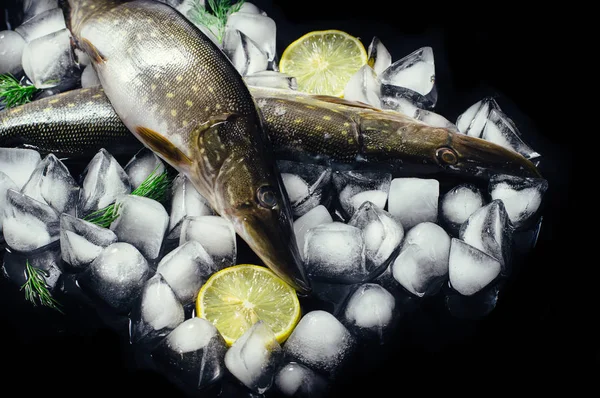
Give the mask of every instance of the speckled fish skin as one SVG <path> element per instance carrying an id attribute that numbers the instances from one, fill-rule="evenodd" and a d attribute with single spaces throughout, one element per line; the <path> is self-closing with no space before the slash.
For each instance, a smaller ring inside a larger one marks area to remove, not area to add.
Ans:
<path id="1" fill-rule="evenodd" d="M 121 120 L 138 139 L 173 167 L 187 176 L 197 189 L 220 215 L 232 221 L 237 232 L 271 270 L 301 293 L 307 293 L 311 290 L 295 243 L 290 206 L 254 101 L 240 75 L 219 48 L 195 26 L 171 7 L 160 2 L 144 0 L 121 3 L 110 0 L 69 0 L 69 27 L 77 45 L 89 55 L 107 97 Z"/>

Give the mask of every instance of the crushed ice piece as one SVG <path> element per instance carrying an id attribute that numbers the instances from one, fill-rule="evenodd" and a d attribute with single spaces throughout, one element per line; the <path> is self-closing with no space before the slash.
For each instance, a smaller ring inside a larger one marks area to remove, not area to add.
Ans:
<path id="1" fill-rule="evenodd" d="M 65 213 L 75 215 L 77 211 L 76 207 L 78 200 L 80 191 L 80 187 L 71 175 L 69 169 L 53 153 L 49 154 L 40 162 L 32 173 L 28 181 L 23 187 L 21 192 L 39 201 L 47 204 L 54 208 L 59 213 Z"/>
<path id="2" fill-rule="evenodd" d="M 388 212 L 398 219 L 406 231 L 418 224 L 427 221 L 437 223 L 438 211 L 439 189 L 439 183 L 436 179 L 410 178 L 396 178 L 392 180 L 389 188 L 388 207 Z"/>
<path id="3" fill-rule="evenodd" d="M 498 260 L 459 239 L 453 238 L 450 249 L 449 264 L 449 278 L 451 287 L 461 294 L 467 296 L 473 295 L 491 283 L 501 272 L 502 266 Z"/>
<path id="4" fill-rule="evenodd" d="M 183 219 L 180 238 L 180 245 L 188 241 L 193 240 L 202 244 L 206 251 L 212 258 L 217 269 L 221 269 L 235 264 L 237 255 L 237 246 L 235 229 L 232 223 L 228 220 L 220 216 L 212 215 L 210 216 L 197 216 L 193 217 L 187 216 Z"/>
<path id="5" fill-rule="evenodd" d="M 261 394 L 268 390 L 272 385 L 275 373 L 283 359 L 283 351 L 277 341 L 274 333 L 270 327 L 263 321 L 259 320 L 241 336 L 234 342 L 225 355 L 225 365 L 230 372 L 248 388 L 257 393 Z"/>
<path id="6" fill-rule="evenodd" d="M 259 72 L 266 71 L 269 63 L 268 56 L 261 48 L 259 45 L 239 30 L 235 30 L 235 32 L 229 34 L 229 36 L 238 34 L 237 38 L 228 37 L 224 49 L 236 69 L 240 74 L 242 76 L 250 75 Z M 235 44 L 235 48 L 229 48 L 229 46 Z"/>
<path id="7" fill-rule="evenodd" d="M 68 214 L 61 214 L 60 219 L 60 243 L 62 258 L 65 262 L 76 268 L 80 268 L 91 263 L 102 251 L 106 247 L 118 241 L 114 232 L 109 229 L 101 227 L 90 222 L 75 217 Z"/>
<path id="8" fill-rule="evenodd" d="M 335 376 L 344 366 L 350 358 L 355 346 L 355 340 L 346 327 L 331 314 L 321 310 L 315 310 L 307 313 L 303 316 L 292 333 L 283 346 L 284 352 L 290 357 L 316 371 Z"/>
<path id="9" fill-rule="evenodd" d="M 19 26 L 15 28 L 15 32 L 19 33 L 28 43 L 36 39 L 61 30 L 66 28 L 65 20 L 63 12 L 60 8 L 54 8 L 43 12 L 26 21 Z"/>
<path id="10" fill-rule="evenodd" d="M 328 206 L 331 200 L 332 185 L 331 184 L 332 172 L 331 168 L 320 165 L 303 163 L 283 160 L 279 160 L 277 164 L 281 174 L 283 182 L 291 202 L 292 210 L 294 217 L 299 217 L 305 214 L 312 209 L 319 205 Z"/>
<path id="11" fill-rule="evenodd" d="M 164 164 L 160 158 L 156 154 L 144 146 L 140 151 L 137 152 L 129 162 L 125 165 L 124 170 L 127 174 L 131 183 L 132 189 L 138 188 L 153 172 L 155 176 L 162 175 L 166 169 Z"/>
<path id="12" fill-rule="evenodd" d="M 440 204 L 440 217 L 443 222 L 452 233 L 456 235 L 461 225 L 477 210 L 485 204 L 485 200 L 480 189 L 472 184 L 465 183 L 456 186 L 441 197 Z"/>
<path id="13" fill-rule="evenodd" d="M 507 175 L 495 175 L 490 178 L 488 190 L 490 195 L 493 200 L 502 200 L 509 218 L 515 229 L 521 229 L 527 226 L 537 213 L 540 208 L 544 195 L 548 188 L 548 181 L 541 178 L 524 178 Z"/>
<path id="14" fill-rule="evenodd" d="M 263 87 L 267 88 L 297 90 L 298 87 L 296 78 L 287 74 L 272 70 L 266 70 L 245 75 L 243 78 L 245 82 L 248 86 Z"/>
<path id="15" fill-rule="evenodd" d="M 445 230 L 438 225 L 431 222 L 424 222 L 417 225 L 407 232 L 399 254 L 391 266 L 391 270 L 395 280 L 403 286 L 406 290 L 419 297 L 435 294 L 440 288 L 448 273 L 448 263 L 451 239 Z"/>
<path id="16" fill-rule="evenodd" d="M 348 100 L 361 102 L 381 109 L 380 89 L 381 85 L 375 71 L 368 65 L 363 65 L 349 80 L 344 89 L 344 99 Z"/>
<path id="17" fill-rule="evenodd" d="M 0 235 L 3 229 L 2 226 L 4 218 L 4 210 L 7 206 L 7 192 L 10 188 L 10 190 L 18 191 L 17 185 L 4 173 L 0 171 Z"/>
<path id="18" fill-rule="evenodd" d="M 29 252 L 40 248 L 58 240 L 60 231 L 59 214 L 51 207 L 44 203 L 35 200 L 24 194 L 8 188 L 6 198 L 6 207 L 4 210 L 3 233 L 6 244 L 12 249 L 23 252 Z"/>
<path id="19" fill-rule="evenodd" d="M 19 191 L 23 187 L 28 180 L 35 169 L 41 161 L 40 153 L 32 149 L 14 148 L 0 148 L 0 170 L 16 184 Z"/>
<path id="20" fill-rule="evenodd" d="M 365 261 L 365 250 L 362 232 L 359 228 L 339 222 L 333 222 L 312 227 L 306 234 L 304 250 L 305 268 L 309 276 L 313 279 L 318 280 L 344 282 L 356 282 L 361 281 L 367 277 L 369 272 L 366 268 Z"/>
<path id="21" fill-rule="evenodd" d="M 81 88 L 87 88 L 92 87 L 100 85 L 100 81 L 98 76 L 92 65 L 88 65 L 84 67 L 81 77 Z"/>
<path id="22" fill-rule="evenodd" d="M 373 68 L 374 72 L 378 75 L 391 66 L 392 62 L 392 58 L 390 53 L 387 49 L 382 43 L 378 37 L 374 36 L 368 48 L 368 60 L 367 64 Z"/>
<path id="23" fill-rule="evenodd" d="M 297 244 L 301 257 L 304 258 L 305 236 L 306 238 L 307 231 L 319 225 L 325 224 L 333 222 L 331 215 L 325 206 L 321 205 L 318 205 L 294 221 L 293 226 Z"/>
<path id="24" fill-rule="evenodd" d="M 304 398 L 317 398 L 324 397 L 328 389 L 328 384 L 325 378 L 311 369 L 297 362 L 287 362 L 276 374 L 274 383 L 280 393 L 287 397 Z"/>
<path id="25" fill-rule="evenodd" d="M 179 174 L 173 181 L 171 190 L 172 190 L 169 225 L 169 239 L 179 239 L 181 232 L 181 225 L 185 216 L 193 217 L 197 216 L 214 215 L 215 213 L 211 207 L 207 199 L 200 194 L 189 179 L 186 178 L 183 174 Z"/>
<path id="26" fill-rule="evenodd" d="M 226 23 L 223 44 L 223 48 L 237 48 L 236 43 L 239 37 L 236 33 L 237 29 L 257 44 L 260 49 L 266 54 L 268 60 L 273 60 L 276 54 L 276 24 L 274 20 L 266 15 L 243 12 L 236 12 L 229 15 Z"/>
<path id="27" fill-rule="evenodd" d="M 22 55 L 26 42 L 20 34 L 14 31 L 8 30 L 0 31 L 0 74 L 11 73 L 9 74 L 16 75 L 22 70 L 22 62 L 21 64 Z"/>
<path id="28" fill-rule="evenodd" d="M 212 258 L 200 243 L 192 240 L 185 243 L 164 256 L 158 264 L 156 272 L 162 274 L 173 290 L 183 305 L 194 302 L 199 291 L 210 275 L 216 271 L 216 267 Z"/>
<path id="29" fill-rule="evenodd" d="M 369 201 L 381 208 L 385 207 L 392 178 L 391 173 L 386 173 L 375 171 L 337 171 L 333 173 L 332 180 L 335 187 L 338 193 L 338 198 L 342 209 L 350 218 L 355 212 L 364 202 Z"/>
<path id="30" fill-rule="evenodd" d="M 484 126 L 481 138 L 501 146 L 518 153 L 531 160 L 539 158 L 541 155 L 525 143 L 521 135 L 514 122 L 499 109 L 492 109 L 489 113 L 487 121 Z"/>

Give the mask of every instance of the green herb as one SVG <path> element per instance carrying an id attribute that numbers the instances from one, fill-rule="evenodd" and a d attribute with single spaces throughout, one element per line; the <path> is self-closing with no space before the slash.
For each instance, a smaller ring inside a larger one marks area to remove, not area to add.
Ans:
<path id="1" fill-rule="evenodd" d="M 31 101 L 34 94 L 40 90 L 33 85 L 23 85 L 18 82 L 12 74 L 0 74 L 0 102 L 4 104 L 7 109 L 13 107 L 22 105 Z"/>
<path id="2" fill-rule="evenodd" d="M 150 198 L 159 202 L 164 203 L 166 199 L 168 190 L 171 184 L 171 180 L 167 171 L 166 171 L 161 174 L 156 174 L 156 168 L 142 183 L 138 188 L 130 193 L 133 195 Z M 85 220 L 93 223 L 104 228 L 108 228 L 119 216 L 119 212 L 121 205 L 117 203 L 98 210 L 84 217 Z"/>
<path id="3" fill-rule="evenodd" d="M 188 12 L 188 16 L 194 23 L 206 26 L 215 36 L 221 44 L 223 37 L 228 16 L 233 13 L 239 11 L 245 0 L 241 0 L 232 4 L 231 0 L 207 0 L 208 7 L 205 6 L 203 1 L 195 0 L 193 3 L 192 7 Z"/>
<path id="4" fill-rule="evenodd" d="M 21 287 L 21 290 L 25 289 L 25 298 L 37 307 L 38 301 L 42 306 L 46 306 L 56 310 L 61 313 L 63 313 L 59 307 L 60 303 L 56 301 L 49 291 L 45 279 L 48 275 L 47 271 L 31 266 L 28 260 L 26 262 L 26 266 L 25 268 L 27 280 Z"/>

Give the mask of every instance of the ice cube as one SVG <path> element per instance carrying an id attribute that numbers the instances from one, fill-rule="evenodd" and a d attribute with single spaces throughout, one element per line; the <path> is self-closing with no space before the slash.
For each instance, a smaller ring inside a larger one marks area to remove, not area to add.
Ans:
<path id="1" fill-rule="evenodd" d="M 18 251 L 25 252 L 33 251 L 58 240 L 60 227 L 59 218 L 59 214 L 51 207 L 44 203 L 35 200 L 12 189 L 8 189 L 6 199 L 6 206 L 4 210 L 3 233 L 6 244 L 11 248 Z"/>
<path id="2" fill-rule="evenodd" d="M 281 174 L 283 182 L 291 202 L 294 217 L 299 217 L 305 214 L 312 209 L 321 204 L 325 206 L 329 205 L 331 198 L 331 182 L 332 172 L 331 168 L 320 165 L 312 164 L 307 164 L 293 161 L 279 160 L 277 164 Z"/>
<path id="3" fill-rule="evenodd" d="M 113 156 L 104 149 L 100 149 L 88 164 L 83 173 L 84 177 L 81 190 L 78 209 L 82 215 L 86 215 L 92 212 L 103 208 L 115 202 L 118 196 L 131 193 L 131 186 L 127 174 Z"/>
<path id="4" fill-rule="evenodd" d="M 362 232 L 359 228 L 338 222 L 327 223 L 310 229 L 306 234 L 304 250 L 305 267 L 310 277 L 316 280 L 344 282 L 356 282 L 361 281 L 367 277 L 369 273 L 365 264 L 365 250 Z"/>
<path id="5" fill-rule="evenodd" d="M 446 128 L 459 134 L 460 132 L 457 126 L 441 115 L 421 108 L 420 107 L 424 104 L 418 100 L 413 102 L 413 99 L 405 98 L 401 96 L 391 95 L 386 90 L 386 95 L 382 96 L 381 108 L 388 110 L 392 110 L 403 114 L 430 126 L 435 127 Z"/>
<path id="6" fill-rule="evenodd" d="M 46 11 L 58 8 L 58 0 L 23 0 L 23 21 L 27 21 L 32 18 Z"/>
<path id="7" fill-rule="evenodd" d="M 435 86 L 435 68 L 433 51 L 431 47 L 423 47 L 395 62 L 378 75 L 382 84 L 382 96 L 392 96 L 406 98 L 423 105 L 423 107 L 434 107 L 437 101 L 437 94 Z"/>
<path id="8" fill-rule="evenodd" d="M 315 310 L 307 313 L 303 316 L 290 336 L 283 346 L 284 352 L 292 358 L 318 372 L 323 372 L 331 376 L 336 376 L 343 368 L 351 357 L 355 346 L 355 340 L 346 327 L 331 314 L 321 310 Z"/>
<path id="9" fill-rule="evenodd" d="M 4 74 L 8 73 L 14 75 L 18 74 L 22 69 L 21 58 L 26 43 L 22 36 L 17 32 L 9 30 L 0 31 L 0 74 Z"/>
<path id="10" fill-rule="evenodd" d="M 118 209 L 118 217 L 111 223 L 110 228 L 117 236 L 119 241 L 130 243 L 140 251 L 145 258 L 152 262 L 158 259 L 161 251 L 163 241 L 169 221 L 169 217 L 162 204 L 150 198 L 133 195 L 124 195 L 117 200 L 115 205 Z"/>
<path id="11" fill-rule="evenodd" d="M 449 266 L 449 278 L 451 287 L 461 294 L 467 296 L 473 295 L 491 283 L 500 274 L 502 267 L 501 263 L 496 259 L 461 240 L 452 237 L 452 242 L 450 247 Z"/>
<path id="12" fill-rule="evenodd" d="M 78 212 L 76 208 L 80 191 L 80 187 L 71 175 L 69 170 L 64 163 L 59 160 L 54 154 L 48 154 L 38 165 L 21 191 L 23 193 L 39 201 L 47 204 L 54 208 L 59 213 L 65 213 L 74 215 Z"/>
<path id="13" fill-rule="evenodd" d="M 493 200 L 501 200 L 504 206 L 514 228 L 519 230 L 527 227 L 534 218 L 540 208 L 544 195 L 548 188 L 548 181 L 541 178 L 524 178 L 506 175 L 495 175 L 490 178 L 489 186 L 488 190 Z"/>
<path id="14" fill-rule="evenodd" d="M 485 97 L 470 107 L 457 118 L 456 124 L 458 128 L 462 133 L 472 137 L 481 138 L 484 129 L 491 111 L 494 110 L 501 110 L 494 98 L 490 97 Z"/>
<path id="15" fill-rule="evenodd" d="M 498 260 L 504 266 L 508 265 L 510 261 L 511 248 L 513 229 L 508 216 L 504 203 L 500 200 L 496 199 L 474 212 L 461 227 L 459 233 L 459 238 L 475 248 L 484 252 Z"/>
<path id="16" fill-rule="evenodd" d="M 368 48 L 368 63 L 373 69 L 376 74 L 379 75 L 391 65 L 392 61 L 391 55 L 387 49 L 382 43 L 379 38 L 375 36 L 372 40 Z"/>
<path id="17" fill-rule="evenodd" d="M 236 12 L 228 15 L 223 42 L 223 48 L 236 48 L 236 42 L 239 38 L 235 31 L 238 30 L 243 33 L 258 45 L 258 46 L 267 56 L 267 60 L 273 60 L 276 54 L 276 22 L 271 18 L 261 14 L 256 14 L 244 12 Z"/>
<path id="18" fill-rule="evenodd" d="M 333 222 L 333 220 L 329 212 L 326 207 L 322 205 L 318 205 L 294 221 L 293 227 L 297 245 L 302 258 L 304 258 L 304 254 L 305 238 L 307 231 L 316 226 Z"/>
<path id="19" fill-rule="evenodd" d="M 157 267 L 157 273 L 162 274 L 165 279 L 169 284 L 183 305 L 194 301 L 199 290 L 210 275 L 216 271 L 216 267 L 212 258 L 200 243 L 192 240 L 185 243 L 164 256 L 161 260 Z"/>
<path id="20" fill-rule="evenodd" d="M 0 170 L 14 182 L 19 190 L 24 186 L 37 166 L 41 161 L 40 154 L 36 151 L 31 149 L 13 148 L 0 148 Z"/>
<path id="21" fill-rule="evenodd" d="M 235 31 L 227 33 L 227 38 L 225 42 L 224 50 L 238 72 L 243 76 L 267 70 L 269 60 L 267 54 L 263 51 L 259 45 L 239 30 L 235 30 Z M 237 35 L 237 38 L 231 37 Z"/>
<path id="22" fill-rule="evenodd" d="M 125 166 L 124 169 L 128 176 L 133 190 L 134 189 L 138 188 L 153 172 L 156 177 L 164 173 L 166 169 L 164 164 L 160 158 L 153 152 L 144 146 Z"/>
<path id="23" fill-rule="evenodd" d="M 430 222 L 424 222 L 417 225 L 407 232 L 399 254 L 391 267 L 394 279 L 403 286 L 406 290 L 419 297 L 436 294 L 448 274 L 448 267 L 451 239 L 445 230 L 438 225 Z"/>
<path id="24" fill-rule="evenodd" d="M 161 274 L 157 274 L 146 282 L 140 297 L 130 317 L 130 342 L 135 343 L 149 342 L 153 340 L 167 335 L 184 321 L 184 310 L 182 305 L 169 285 L 164 279 Z"/>
<path id="25" fill-rule="evenodd" d="M 227 349 L 223 338 L 214 325 L 205 319 L 195 317 L 185 321 L 175 328 L 152 352 L 152 357 L 164 374 L 179 385 L 183 386 L 192 391 L 202 389 L 220 380 L 226 372 L 224 364 L 224 356 Z"/>
<path id="26" fill-rule="evenodd" d="M 81 268 L 91 263 L 102 251 L 106 247 L 117 242 L 117 236 L 109 229 L 98 226 L 92 223 L 72 216 L 67 214 L 61 214 L 60 219 L 60 243 L 62 258 L 65 262 L 76 268 Z"/>
<path id="27" fill-rule="evenodd" d="M 74 53 L 77 64 L 81 67 L 85 67 L 90 65 L 91 61 L 89 57 L 86 53 L 81 50 L 76 48 L 75 50 L 74 48 Z M 93 72 L 87 71 L 88 76 L 87 78 L 89 82 L 89 76 Z M 85 73 L 85 69 L 82 74 L 82 85 L 83 83 L 83 73 Z M 95 69 L 93 73 L 97 77 L 97 75 L 95 71 Z M 93 70 L 93 67 L 90 68 Z"/>
<path id="28" fill-rule="evenodd" d="M 349 80 L 344 89 L 344 99 L 352 101 L 356 101 L 371 105 L 381 109 L 380 88 L 381 85 L 376 73 L 369 65 L 363 65 Z"/>
<path id="29" fill-rule="evenodd" d="M 272 70 L 266 70 L 245 75 L 243 78 L 245 82 L 248 86 L 264 87 L 268 88 L 281 89 L 297 90 L 297 79 L 292 76 Z"/>
<path id="30" fill-rule="evenodd" d="M 366 283 L 359 286 L 350 297 L 341 315 L 341 321 L 354 335 L 364 339 L 379 339 L 380 343 L 384 342 L 393 324 L 396 303 L 393 295 L 380 285 L 372 283 Z"/>
<path id="31" fill-rule="evenodd" d="M 280 393 L 287 397 L 304 398 L 315 398 L 324 397 L 328 389 L 328 384 L 325 378 L 311 369 L 297 362 L 288 362 L 278 371 L 275 377 L 275 385 Z"/>
<path id="32" fill-rule="evenodd" d="M 404 230 L 401 224 L 390 214 L 372 203 L 367 201 L 360 207 L 348 223 L 350 225 L 361 229 L 363 236 L 365 247 L 366 266 L 370 272 L 376 270 L 380 267 L 385 265 L 392 255 L 399 247 L 404 237 Z"/>
<path id="33" fill-rule="evenodd" d="M 26 75 L 36 87 L 42 89 L 55 87 L 65 83 L 72 78 L 76 67 L 74 55 L 71 46 L 71 37 L 68 29 L 63 29 L 38 38 L 29 42 L 24 48 L 22 58 L 22 65 Z"/>
<path id="34" fill-rule="evenodd" d="M 333 175 L 333 183 L 337 191 L 340 204 L 342 209 L 347 215 L 349 219 L 364 202 L 369 201 L 381 208 L 385 207 L 392 178 L 392 174 L 375 171 L 336 171 Z"/>
<path id="35" fill-rule="evenodd" d="M 427 110 L 419 109 L 416 112 L 415 119 L 419 120 L 428 125 L 434 127 L 446 128 L 453 132 L 460 133 L 456 125 L 441 115 Z"/>
<path id="36" fill-rule="evenodd" d="M 183 174 L 179 174 L 174 180 L 172 186 L 172 193 L 170 209 L 169 234 L 169 239 L 179 239 L 181 232 L 181 224 L 185 216 L 195 217 L 196 216 L 213 215 L 215 214 L 208 201 L 199 193 L 190 180 L 186 178 Z"/>
<path id="37" fill-rule="evenodd" d="M 117 242 L 105 247 L 97 258 L 79 276 L 77 280 L 82 289 L 97 297 L 113 309 L 120 313 L 128 312 L 141 291 L 144 285 L 151 275 L 147 261 L 137 248 L 128 243 L 122 242 Z"/>
<path id="38" fill-rule="evenodd" d="M 82 88 L 86 88 L 100 85 L 100 81 L 96 72 L 92 65 L 87 65 L 83 70 L 81 77 L 81 84 Z"/>
<path id="39" fill-rule="evenodd" d="M 481 190 L 472 184 L 465 183 L 456 186 L 443 195 L 440 201 L 440 217 L 445 226 L 456 236 L 461 225 L 477 210 L 482 207 L 485 203 Z"/>
<path id="40" fill-rule="evenodd" d="M 518 153 L 531 160 L 539 158 L 541 155 L 535 151 L 523 141 L 521 135 L 514 122 L 506 116 L 503 112 L 498 109 L 492 109 L 489 114 L 487 122 L 484 127 L 481 138 L 499 145 Z"/>
<path id="41" fill-rule="evenodd" d="M 8 249 L 4 252 L 4 263 L 3 265 L 5 276 L 17 286 L 21 288 L 28 281 L 27 264 L 33 268 L 29 273 L 31 276 L 35 271 L 43 280 L 43 282 L 50 292 L 53 293 L 62 274 L 60 251 L 59 245 L 52 243 L 32 252 L 26 253 L 18 252 L 14 252 Z"/>
<path id="42" fill-rule="evenodd" d="M 424 222 L 437 222 L 438 212 L 439 188 L 439 180 L 431 179 L 409 177 L 405 178 L 396 178 L 391 181 L 388 200 L 388 212 L 398 219 L 406 231 L 418 224 Z"/>
<path id="43" fill-rule="evenodd" d="M 28 20 L 15 28 L 15 32 L 19 33 L 28 43 L 38 38 L 61 30 L 66 28 L 65 20 L 63 12 L 60 8 L 54 8 L 43 12 Z"/>
<path id="44" fill-rule="evenodd" d="M 0 232 L 1 234 L 3 229 L 2 226 L 4 218 L 4 210 L 7 206 L 7 191 L 10 189 L 16 191 L 18 191 L 17 185 L 4 173 L 0 171 Z"/>
<path id="45" fill-rule="evenodd" d="M 283 352 L 271 328 L 264 321 L 259 320 L 240 337 L 234 342 L 225 355 L 225 364 L 228 370 L 249 389 L 257 393 L 261 394 L 267 391 L 272 385 L 276 370 L 278 369 L 283 359 Z"/>
<path id="46" fill-rule="evenodd" d="M 216 215 L 214 216 L 186 216 L 183 220 L 180 238 L 180 245 L 188 241 L 193 240 L 201 243 L 207 252 L 213 259 L 216 269 L 221 269 L 235 264 L 237 255 L 237 249 L 236 234 L 232 223 L 226 219 Z"/>

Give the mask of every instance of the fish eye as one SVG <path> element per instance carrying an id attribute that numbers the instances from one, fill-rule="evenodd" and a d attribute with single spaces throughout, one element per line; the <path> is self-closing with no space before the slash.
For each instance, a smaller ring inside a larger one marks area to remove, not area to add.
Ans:
<path id="1" fill-rule="evenodd" d="M 272 187 L 268 186 L 263 186 L 257 189 L 257 199 L 259 204 L 263 207 L 273 209 L 278 203 L 277 197 Z"/>
<path id="2" fill-rule="evenodd" d="M 446 147 L 442 147 L 437 149 L 436 153 L 436 157 L 439 163 L 442 164 L 450 165 L 454 165 L 459 162 L 458 161 L 458 156 L 456 152 L 451 148 Z"/>

